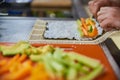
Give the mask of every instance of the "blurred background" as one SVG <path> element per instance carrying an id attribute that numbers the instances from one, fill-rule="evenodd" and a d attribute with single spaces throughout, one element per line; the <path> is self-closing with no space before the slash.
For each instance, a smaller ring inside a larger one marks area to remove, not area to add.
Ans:
<path id="1" fill-rule="evenodd" d="M 55 18 L 71 18 L 86 17 L 90 16 L 90 15 L 87 5 L 89 0 L 0 0 L 0 16 L 14 16 L 29 17 L 40 17 Z"/>

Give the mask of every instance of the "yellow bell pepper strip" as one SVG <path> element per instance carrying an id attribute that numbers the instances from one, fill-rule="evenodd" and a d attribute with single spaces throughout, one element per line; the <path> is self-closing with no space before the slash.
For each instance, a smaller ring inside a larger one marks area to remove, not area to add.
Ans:
<path id="1" fill-rule="evenodd" d="M 49 80 L 49 76 L 47 72 L 43 63 L 38 63 L 32 68 L 30 76 L 27 80 Z"/>

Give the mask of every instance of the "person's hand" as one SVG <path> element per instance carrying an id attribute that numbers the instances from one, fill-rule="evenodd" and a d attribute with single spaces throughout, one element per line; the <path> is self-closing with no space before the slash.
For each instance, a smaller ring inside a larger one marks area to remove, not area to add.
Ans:
<path id="1" fill-rule="evenodd" d="M 98 18 L 97 16 L 98 23 L 99 21 L 101 28 L 102 26 L 104 30 L 107 31 L 114 29 L 120 29 L 120 7 L 102 7 L 98 13 L 97 14 Z"/>
<path id="2" fill-rule="evenodd" d="M 97 18 L 97 13 L 100 9 L 101 7 L 106 6 L 110 6 L 111 3 L 110 0 L 94 0 L 90 1 L 88 5 L 89 5 L 89 9 L 91 13 L 92 13 L 95 18 Z"/>

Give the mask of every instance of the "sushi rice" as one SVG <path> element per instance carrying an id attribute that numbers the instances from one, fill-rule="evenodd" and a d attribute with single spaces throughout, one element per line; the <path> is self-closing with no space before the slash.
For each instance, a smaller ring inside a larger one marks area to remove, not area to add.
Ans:
<path id="1" fill-rule="evenodd" d="M 48 21 L 48 23 L 46 27 L 46 29 L 43 36 L 45 37 L 43 38 L 50 39 L 61 39 L 76 40 L 92 40 L 92 38 L 85 38 L 81 37 L 78 30 L 78 26 L 76 22 L 77 21 L 63 21 L 59 20 L 61 21 Z M 98 35 L 101 35 L 103 32 L 103 30 L 100 26 L 98 22 L 94 19 L 92 19 L 96 22 L 96 26 L 98 30 Z"/>

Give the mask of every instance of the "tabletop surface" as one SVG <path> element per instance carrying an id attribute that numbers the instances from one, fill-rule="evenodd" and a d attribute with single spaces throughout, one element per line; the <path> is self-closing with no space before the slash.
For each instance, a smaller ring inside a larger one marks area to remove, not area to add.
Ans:
<path id="1" fill-rule="evenodd" d="M 27 41 L 29 38 L 29 36 L 35 22 L 38 18 L 34 17 L 0 17 L 0 42 L 17 42 L 21 40 Z M 110 61 L 113 66 L 115 70 L 119 75 L 119 70 L 114 67 L 116 65 L 113 64 L 114 60 L 111 61 L 111 59 L 112 57 L 109 58 L 108 56 L 108 59 L 110 59 Z M 50 20 L 50 18 L 49 18 L 41 18 L 39 19 Z M 72 20 L 70 19 L 58 19 L 57 17 L 57 20 Z M 108 51 L 106 55 L 108 55 L 109 54 L 109 56 L 112 56 L 110 54 L 109 53 Z M 51 20 L 56 20 L 54 19 L 53 19 Z M 105 47 L 105 46 L 106 45 L 102 46 Z"/>
<path id="2" fill-rule="evenodd" d="M 16 42 L 20 40 L 25 40 L 25 41 L 29 39 L 29 36 L 33 26 L 35 22 L 38 18 L 34 17 L 0 17 L 0 42 Z M 69 18 L 63 19 L 57 18 L 59 20 L 74 20 L 72 19 L 67 19 Z M 47 19 L 47 20 L 51 18 L 39 18 L 41 19 L 45 19 L 43 20 Z M 52 18 L 52 20 L 55 20 L 56 18 Z"/>
<path id="3" fill-rule="evenodd" d="M 0 41 L 3 42 L 3 41 L 6 42 L 16 42 L 20 40 L 27 40 L 29 36 L 30 31 L 32 30 L 32 26 L 33 26 L 35 20 L 33 19 L 29 19 L 25 18 L 27 19 L 17 18 L 8 19 L 10 18 L 6 19 L 8 18 L 4 19 L 6 18 L 0 18 Z"/>

